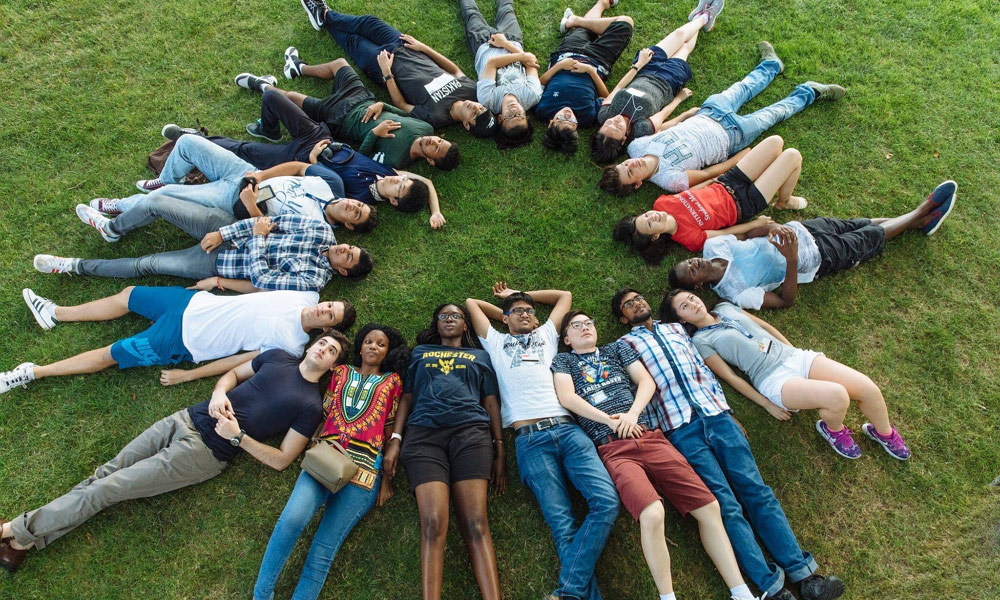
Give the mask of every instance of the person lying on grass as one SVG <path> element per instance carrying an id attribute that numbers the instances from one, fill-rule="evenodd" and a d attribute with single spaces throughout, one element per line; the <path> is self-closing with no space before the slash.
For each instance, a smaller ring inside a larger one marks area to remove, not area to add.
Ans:
<path id="1" fill-rule="evenodd" d="M 620 340 L 598 347 L 598 334 L 593 320 L 583 311 L 571 311 L 563 319 L 559 341 L 571 351 L 559 353 L 552 361 L 554 384 L 560 403 L 576 415 L 581 426 L 597 447 L 597 452 L 615 484 L 624 505 L 640 526 L 642 551 L 661 599 L 674 600 L 670 554 L 666 544 L 664 528 L 665 517 L 664 498 L 683 516 L 691 516 L 697 521 L 702 544 L 728 587 L 732 600 L 757 600 L 744 582 L 722 519 L 719 503 L 687 461 L 665 438 L 660 430 L 652 427 L 644 411 L 656 390 L 656 385 L 634 348 Z"/>
<path id="2" fill-rule="evenodd" d="M 912 453 L 891 422 L 881 390 L 869 377 L 820 353 L 795 347 L 772 325 L 728 302 L 721 302 L 710 312 L 699 297 L 690 291 L 674 289 L 666 294 L 660 306 L 660 321 L 682 324 L 691 336 L 704 361 L 717 376 L 779 420 L 789 420 L 793 411 L 817 409 L 820 415 L 815 428 L 837 454 L 850 459 L 860 458 L 862 451 L 844 422 L 851 400 L 855 401 L 862 413 L 872 421 L 862 424 L 863 433 L 882 446 L 889 455 L 900 460 L 907 460 Z M 731 366 L 745 372 L 751 383 L 733 371 Z"/>
<path id="3" fill-rule="evenodd" d="M 767 208 L 777 194 L 776 208 L 800 207 L 807 204 L 803 198 L 792 195 L 801 172 L 802 156 L 795 148 L 782 150 L 783 140 L 778 136 L 771 136 L 752 149 L 731 169 L 713 181 L 675 195 L 662 195 L 654 202 L 653 209 L 640 215 L 623 217 L 614 227 L 613 238 L 628 245 L 650 264 L 659 264 L 670 249 L 672 240 L 693 252 L 701 251 L 706 240 L 725 235 L 742 236 L 753 229 L 772 222 L 768 217 L 753 218 Z"/>
<path id="4" fill-rule="evenodd" d="M 204 482 L 222 473 L 232 461 L 244 452 L 273 469 L 284 470 L 303 450 L 323 417 L 322 395 L 318 382 L 346 357 L 350 344 L 342 332 L 331 330 L 320 335 L 303 357 L 278 349 L 269 350 L 233 369 L 219 379 L 210 399 L 175 413 L 155 423 L 129 443 L 112 459 L 64 495 L 39 508 L 21 513 L 11 521 L 3 520 L 0 536 L 0 566 L 14 573 L 22 564 L 31 548 L 41 550 L 103 510 L 123 501 L 154 496 Z M 263 440 L 282 435 L 280 447 L 267 446 Z"/>
<path id="5" fill-rule="evenodd" d="M 692 258 L 677 263 L 669 273 L 670 288 L 696 289 L 707 285 L 721 297 L 743 308 L 787 308 L 795 302 L 798 285 L 852 268 L 880 255 L 886 243 L 907 231 L 919 231 L 929 236 L 937 231 L 954 206 L 958 184 L 949 180 L 938 185 L 925 201 L 909 212 L 893 218 L 859 218 L 847 220 L 825 217 L 789 222 L 784 225 L 769 223 L 747 232 L 743 241 L 729 235 L 714 237 L 704 243 L 703 258 Z"/>
<path id="6" fill-rule="evenodd" d="M 599 187 L 609 193 L 622 196 L 635 192 L 647 179 L 670 193 L 681 192 L 725 173 L 743 157 L 740 153 L 769 128 L 803 110 L 818 100 L 836 100 L 844 96 L 846 90 L 840 86 L 809 81 L 799 85 L 783 100 L 748 115 L 736 114 L 740 108 L 765 89 L 785 67 L 768 41 L 758 44 L 761 60 L 758 66 L 742 80 L 721 93 L 710 96 L 701 106 L 689 109 L 676 118 L 661 125 L 658 133 L 634 139 L 627 147 L 630 158 L 622 163 L 604 168 Z"/>
<path id="7" fill-rule="evenodd" d="M 390 439 L 397 402 L 402 392 L 402 379 L 409 362 L 409 350 L 402 335 L 395 328 L 369 322 L 354 337 L 353 365 L 336 365 L 324 398 L 325 421 L 318 431 L 317 439 L 337 441 L 359 468 L 354 478 L 336 493 L 332 493 L 306 471 L 302 470 L 270 537 L 262 560 L 253 594 L 254 600 L 273 600 L 276 583 L 300 536 L 320 508 L 324 508 L 293 595 L 297 600 L 314 600 L 319 597 L 332 563 L 344 541 L 358 522 L 376 505 L 383 506 L 393 494 L 392 480 L 382 469 L 384 443 Z"/>
<path id="8" fill-rule="evenodd" d="M 46 377 L 93 373 L 115 366 L 121 369 L 192 362 L 216 361 L 193 370 L 181 372 L 164 371 L 160 381 L 166 385 L 222 374 L 255 357 L 262 351 L 277 348 L 294 355 L 300 354 L 312 331 L 332 327 L 347 331 L 355 320 L 355 308 L 346 300 L 320 301 L 316 292 L 277 291 L 235 296 L 223 296 L 176 287 L 154 287 L 128 286 L 115 295 L 76 306 L 60 306 L 26 288 L 21 294 L 39 326 L 48 331 L 62 322 L 110 321 L 133 312 L 154 322 L 146 330 L 107 346 L 89 351 L 46 365 L 25 362 L 8 371 L 0 372 L 0 394 Z"/>

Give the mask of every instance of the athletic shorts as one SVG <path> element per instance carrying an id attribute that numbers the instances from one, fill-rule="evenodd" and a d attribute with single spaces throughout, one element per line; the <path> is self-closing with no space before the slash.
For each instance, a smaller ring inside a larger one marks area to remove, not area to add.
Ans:
<path id="1" fill-rule="evenodd" d="M 191 299 L 197 292 L 180 287 L 154 287 L 136 286 L 131 292 L 128 303 L 129 310 L 152 321 L 152 325 L 144 331 L 133 336 L 115 342 L 111 347 L 111 355 L 121 369 L 143 366 L 162 365 L 170 365 L 193 360 L 190 351 L 184 346 L 182 336 L 182 317 Z"/>
<path id="2" fill-rule="evenodd" d="M 796 350 L 783 363 L 756 386 L 759 392 L 776 405 L 786 410 L 797 412 L 797 410 L 789 409 L 782 403 L 781 394 L 782 388 L 790 379 L 797 378 L 808 379 L 811 367 L 815 359 L 824 354 L 808 350 Z"/>
<path id="3" fill-rule="evenodd" d="M 666 82 L 670 87 L 675 97 L 692 77 L 692 72 L 687 62 L 681 59 L 668 57 L 663 49 L 658 46 L 652 46 L 648 48 L 653 51 L 653 57 L 639 73 L 644 76 L 654 76 Z M 640 56 L 637 51 L 636 59 Z"/>
<path id="4" fill-rule="evenodd" d="M 309 117 L 315 121 L 326 123 L 335 136 L 338 132 L 338 128 L 348 114 L 362 102 L 373 102 L 377 99 L 364 85 L 362 81 L 352 67 L 344 66 L 335 73 L 331 94 L 323 99 L 308 97 L 303 101 L 302 109 Z"/>
<path id="5" fill-rule="evenodd" d="M 638 439 L 619 439 L 597 447 L 598 453 L 617 489 L 623 504 L 637 522 L 641 513 L 648 505 L 666 498 L 684 516 L 717 500 L 681 453 L 666 439 L 659 429 L 645 431 Z"/>
<path id="6" fill-rule="evenodd" d="M 487 423 L 472 423 L 457 426 L 436 428 L 416 426 L 407 427 L 406 434 L 401 450 L 400 459 L 406 469 L 412 493 L 420 484 L 437 481 L 448 484 L 471 479 L 490 479 L 494 454 L 490 429 Z"/>
<path id="7" fill-rule="evenodd" d="M 633 27 L 624 21 L 617 21 L 609 25 L 601 36 L 581 27 L 570 29 L 550 58 L 550 64 L 557 62 L 560 55 L 568 53 L 578 54 L 596 61 L 598 66 L 603 68 L 602 79 L 606 79 L 610 69 L 630 43 L 633 33 Z"/>
<path id="8" fill-rule="evenodd" d="M 739 217 L 736 223 L 745 223 L 753 219 L 767 208 L 767 202 L 754 183 L 738 166 L 734 166 L 715 180 L 715 181 L 723 185 L 732 196 L 737 207 Z"/>
<path id="9" fill-rule="evenodd" d="M 882 227 L 872 224 L 870 219 L 861 218 L 848 220 L 824 217 L 801 221 L 802 225 L 812 234 L 821 257 L 821 262 L 816 277 L 821 277 L 852 268 L 877 256 L 882 252 L 885 244 L 885 231 Z"/>

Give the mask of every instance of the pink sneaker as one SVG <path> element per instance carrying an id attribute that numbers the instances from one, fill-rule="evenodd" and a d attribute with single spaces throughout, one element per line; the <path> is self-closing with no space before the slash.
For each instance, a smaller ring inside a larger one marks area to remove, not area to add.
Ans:
<path id="1" fill-rule="evenodd" d="M 874 425 L 870 423 L 865 423 L 862 427 L 865 434 L 870 438 L 880 444 L 889 455 L 898 460 L 908 460 L 911 455 L 911 451 L 894 426 L 892 429 L 890 435 L 884 437 L 878 433 Z"/>
<path id="2" fill-rule="evenodd" d="M 828 442 L 835 452 L 844 457 L 850 459 L 856 459 L 860 457 L 862 453 L 861 449 L 856 443 L 849 428 L 845 426 L 839 431 L 835 432 L 831 432 L 823 421 L 819 420 L 816 424 L 816 428 L 823 438 Z"/>

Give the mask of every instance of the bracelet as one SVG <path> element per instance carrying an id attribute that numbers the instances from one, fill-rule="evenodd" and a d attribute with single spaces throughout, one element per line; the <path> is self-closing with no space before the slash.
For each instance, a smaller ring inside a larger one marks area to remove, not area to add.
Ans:
<path id="1" fill-rule="evenodd" d="M 390 437 L 390 441 L 396 439 L 402 441 L 402 437 L 400 433 L 393 432 Z"/>
<path id="2" fill-rule="evenodd" d="M 499 439 L 495 439 L 493 440 L 492 440 L 494 444 L 498 444 L 503 445 L 503 440 Z"/>
<path id="3" fill-rule="evenodd" d="M 640 69 L 634 63 L 632 66 L 631 64 L 630 70 L 634 70 L 638 71 Z"/>

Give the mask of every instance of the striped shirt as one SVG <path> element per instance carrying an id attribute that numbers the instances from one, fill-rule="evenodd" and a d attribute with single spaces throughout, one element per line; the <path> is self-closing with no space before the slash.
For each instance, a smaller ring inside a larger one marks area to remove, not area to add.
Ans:
<path id="1" fill-rule="evenodd" d="M 655 380 L 658 392 L 644 411 L 653 426 L 665 432 L 678 428 L 691 420 L 692 408 L 702 417 L 714 416 L 730 410 L 721 387 L 714 375 L 705 364 L 690 338 L 680 324 L 655 321 L 652 332 L 644 326 L 637 326 L 620 338 L 637 350 L 642 361 Z"/>

